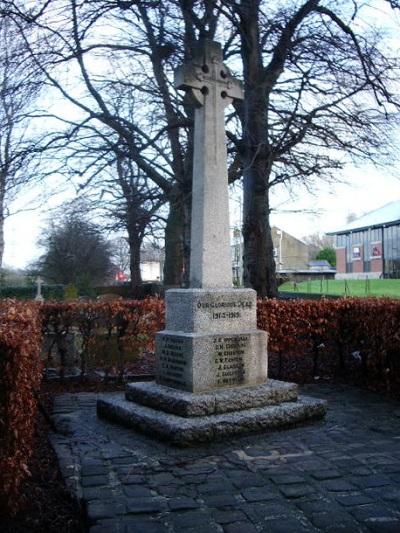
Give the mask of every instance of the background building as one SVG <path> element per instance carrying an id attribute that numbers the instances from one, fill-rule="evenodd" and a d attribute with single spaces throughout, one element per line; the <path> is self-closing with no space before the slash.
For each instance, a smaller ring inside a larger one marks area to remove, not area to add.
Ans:
<path id="1" fill-rule="evenodd" d="M 337 263 L 337 278 L 352 278 L 379 277 L 400 278 L 400 201 L 395 201 L 352 221 L 342 228 L 328 234 L 335 235 L 335 243 Z"/>
<path id="2" fill-rule="evenodd" d="M 307 244 L 284 231 L 276 227 L 272 227 L 271 231 L 274 249 L 274 256 L 277 274 L 285 275 L 296 281 L 301 281 L 309 279 L 329 278 L 334 277 L 336 270 L 329 265 L 326 261 L 310 261 L 310 257 L 315 253 L 314 247 Z M 233 231 L 231 248 L 232 256 L 232 262 L 233 278 L 235 286 L 241 286 L 243 282 L 243 243 L 241 229 L 235 228 Z"/>
<path id="3" fill-rule="evenodd" d="M 288 233 L 276 227 L 272 227 L 271 231 L 274 248 L 274 253 L 277 272 L 282 271 L 307 269 L 309 261 L 309 246 L 302 241 L 294 237 Z"/>
<path id="4" fill-rule="evenodd" d="M 165 253 L 164 249 L 160 249 L 148 246 L 141 249 L 140 256 L 140 266 L 142 281 L 146 282 L 151 281 L 156 281 L 161 282 L 163 279 L 163 270 L 165 258 Z"/>

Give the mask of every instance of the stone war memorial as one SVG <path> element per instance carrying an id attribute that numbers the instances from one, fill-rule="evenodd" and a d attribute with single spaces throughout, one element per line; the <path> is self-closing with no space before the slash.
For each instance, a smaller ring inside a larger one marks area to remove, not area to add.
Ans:
<path id="1" fill-rule="evenodd" d="M 256 327 L 256 294 L 253 289 L 232 289 L 232 278 L 229 224 L 227 159 L 225 132 L 224 109 L 236 99 L 243 99 L 242 83 L 233 77 L 222 61 L 221 47 L 218 42 L 204 41 L 193 61 L 182 66 L 175 72 L 175 86 L 189 94 L 195 108 L 190 278 L 190 287 L 186 289 L 171 289 L 166 292 L 166 329 L 156 334 L 156 382 L 131 382 L 123 395 L 98 400 L 97 409 L 99 416 L 130 426 L 146 433 L 182 446 L 216 440 L 239 434 L 284 427 L 309 419 L 323 417 L 327 408 L 326 401 L 298 396 L 296 384 L 268 379 L 267 333 Z"/>

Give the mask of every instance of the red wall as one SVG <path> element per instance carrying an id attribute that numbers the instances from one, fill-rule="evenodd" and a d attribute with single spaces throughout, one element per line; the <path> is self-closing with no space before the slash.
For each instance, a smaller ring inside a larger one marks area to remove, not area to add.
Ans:
<path id="1" fill-rule="evenodd" d="M 338 273 L 346 273 L 346 248 L 342 247 L 344 248 L 336 248 L 336 269 Z"/>
<path id="2" fill-rule="evenodd" d="M 371 272 L 382 272 L 383 268 L 383 263 L 382 258 L 374 258 L 376 259 L 371 259 L 370 263 L 371 265 Z"/>

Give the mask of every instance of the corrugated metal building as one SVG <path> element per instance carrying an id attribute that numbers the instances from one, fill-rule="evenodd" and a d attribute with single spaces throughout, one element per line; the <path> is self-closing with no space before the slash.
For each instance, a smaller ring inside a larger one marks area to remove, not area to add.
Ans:
<path id="1" fill-rule="evenodd" d="M 394 201 L 378 209 L 368 213 L 337 230 L 327 233 L 335 236 L 335 243 L 337 263 L 337 277 L 357 278 L 374 277 L 400 278 L 400 201 Z"/>

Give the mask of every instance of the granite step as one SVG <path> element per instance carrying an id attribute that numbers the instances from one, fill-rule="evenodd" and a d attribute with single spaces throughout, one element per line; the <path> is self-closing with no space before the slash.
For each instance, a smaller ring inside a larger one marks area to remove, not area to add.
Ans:
<path id="1" fill-rule="evenodd" d="M 126 399 L 122 393 L 112 398 L 100 397 L 97 403 L 97 415 L 129 427 L 134 428 L 144 433 L 172 443 L 178 446 L 187 446 L 224 439 L 234 436 L 269 430 L 285 428 L 312 419 L 321 418 L 325 415 L 327 408 L 327 401 L 301 396 L 294 402 L 285 402 L 281 404 L 242 410 L 233 412 L 199 417 L 183 417 L 168 413 L 145 406 Z"/>
<path id="2" fill-rule="evenodd" d="M 225 413 L 280 404 L 281 402 L 297 401 L 298 389 L 296 384 L 269 379 L 266 383 L 257 386 L 247 387 L 238 387 L 227 389 L 214 390 L 206 393 L 194 393 L 182 391 L 161 385 L 154 382 L 139 382 L 129 383 L 126 388 L 125 396 L 127 400 L 162 411 L 184 417 L 194 417 Z"/>

